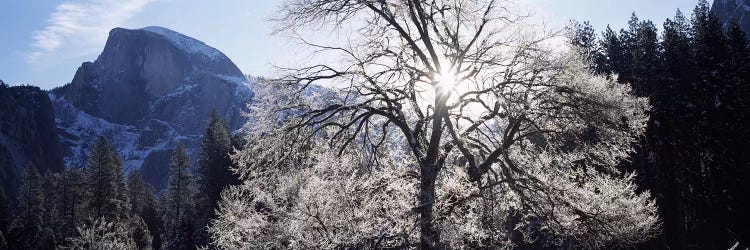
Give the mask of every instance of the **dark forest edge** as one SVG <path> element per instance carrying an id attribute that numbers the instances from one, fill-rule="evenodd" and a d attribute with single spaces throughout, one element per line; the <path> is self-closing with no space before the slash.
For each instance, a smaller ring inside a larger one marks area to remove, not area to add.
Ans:
<path id="1" fill-rule="evenodd" d="M 588 22 L 579 23 L 574 26 L 573 42 L 584 50 L 592 67 L 598 74 L 617 75 L 620 83 L 631 83 L 639 96 L 648 97 L 652 106 L 647 133 L 641 140 L 637 151 L 622 168 L 636 170 L 639 174 L 636 181 L 642 190 L 649 190 L 657 197 L 660 218 L 663 222 L 661 236 L 643 244 L 641 248 L 704 249 L 724 249 L 732 247 L 747 247 L 750 240 L 750 231 L 747 226 L 750 221 L 750 183 L 746 179 L 750 174 L 750 132 L 747 125 L 750 121 L 750 60 L 747 37 L 736 20 L 730 20 L 728 27 L 722 27 L 720 20 L 710 9 L 707 1 L 701 0 L 689 18 L 678 10 L 674 17 L 666 20 L 660 34 L 652 20 L 639 20 L 635 13 L 628 22 L 630 26 L 617 32 L 608 27 L 599 37 Z"/>

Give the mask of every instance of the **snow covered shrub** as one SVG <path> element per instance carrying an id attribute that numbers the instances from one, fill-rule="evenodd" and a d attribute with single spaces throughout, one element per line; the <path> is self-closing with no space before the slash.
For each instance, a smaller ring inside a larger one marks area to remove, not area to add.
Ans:
<path id="1" fill-rule="evenodd" d="M 100 218 L 90 225 L 78 228 L 79 236 L 75 238 L 69 239 L 71 249 L 81 250 L 98 249 L 138 249 L 136 243 L 133 239 L 127 224 L 121 223 L 109 222 L 102 218 Z"/>

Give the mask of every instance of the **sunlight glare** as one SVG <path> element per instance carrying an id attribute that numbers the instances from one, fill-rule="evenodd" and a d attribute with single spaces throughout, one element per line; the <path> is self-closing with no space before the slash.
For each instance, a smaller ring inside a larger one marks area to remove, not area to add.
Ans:
<path id="1" fill-rule="evenodd" d="M 457 73 L 452 65 L 445 65 L 445 64 L 441 66 L 441 70 L 434 75 L 433 79 L 438 81 L 437 92 L 443 95 L 450 94 L 456 87 L 459 83 Z"/>

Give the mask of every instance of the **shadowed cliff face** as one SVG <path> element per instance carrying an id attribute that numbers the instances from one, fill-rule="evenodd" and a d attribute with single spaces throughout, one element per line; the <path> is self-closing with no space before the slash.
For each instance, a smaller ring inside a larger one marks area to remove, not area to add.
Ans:
<path id="1" fill-rule="evenodd" d="M 33 164 L 43 173 L 47 171 L 59 172 L 63 169 L 62 154 L 61 148 L 57 138 L 54 113 L 46 92 L 36 87 L 25 86 L 7 87 L 0 80 L 0 183 L 6 191 L 9 197 L 15 197 L 18 181 L 26 166 Z"/>
<path id="2" fill-rule="evenodd" d="M 231 77 L 244 79 L 240 70 L 225 56 L 216 50 L 196 40 L 162 28 L 150 27 L 145 29 L 131 30 L 116 28 L 112 30 L 102 53 L 93 63 L 85 63 L 79 68 L 70 84 L 55 90 L 54 94 L 63 97 L 86 113 L 120 124 L 137 125 L 148 122 L 149 119 L 157 119 L 168 122 L 172 122 L 182 118 L 174 104 L 190 105 L 190 101 L 198 102 L 193 113 L 197 116 L 207 116 L 212 108 L 225 115 L 233 112 L 232 102 L 238 87 L 224 78 Z M 197 119 L 193 121 L 180 121 L 180 130 L 190 133 L 196 133 L 205 126 L 205 119 Z M 184 97 L 174 92 L 186 88 L 198 88 L 194 96 Z M 195 44 L 176 44 L 169 35 L 185 39 L 191 39 Z M 169 98 L 173 105 L 165 105 L 164 100 Z M 193 51 L 194 47 L 202 47 L 205 51 Z M 231 124 L 239 126 L 238 119 Z"/>
<path id="3" fill-rule="evenodd" d="M 724 27 L 728 27 L 728 26 L 732 19 L 735 19 L 742 28 L 745 33 L 750 33 L 750 0 L 715 0 L 712 5 L 712 11 L 718 16 L 722 23 Z"/>
<path id="4" fill-rule="evenodd" d="M 239 129 L 246 120 L 240 115 L 246 103 L 253 95 L 246 78 L 230 59 L 219 51 L 197 40 L 161 27 L 148 27 L 134 30 L 116 28 L 111 31 L 103 51 L 95 61 L 83 63 L 76 73 L 70 84 L 54 90 L 50 94 L 58 119 L 58 127 L 63 131 L 62 138 L 66 153 L 66 162 L 81 165 L 91 143 L 101 133 L 121 152 L 126 170 L 143 169 L 145 178 L 159 189 L 166 181 L 169 153 L 179 143 L 185 143 L 191 156 L 196 157 L 200 138 L 205 128 L 210 111 L 215 109 L 220 116 L 226 119 L 232 129 Z"/>

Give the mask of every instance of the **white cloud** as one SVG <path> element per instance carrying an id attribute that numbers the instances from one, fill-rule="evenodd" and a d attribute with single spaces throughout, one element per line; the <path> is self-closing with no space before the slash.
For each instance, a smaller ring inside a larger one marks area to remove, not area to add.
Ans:
<path id="1" fill-rule="evenodd" d="M 43 61 L 52 56 L 60 56 L 58 52 L 63 51 L 70 56 L 80 56 L 95 53 L 102 48 L 107 38 L 109 30 L 122 25 L 143 10 L 144 7 L 155 0 L 84 0 L 76 2 L 68 2 L 58 5 L 48 20 L 48 25 L 43 29 L 34 32 L 33 41 L 34 50 L 28 54 L 27 60 L 32 63 Z"/>

